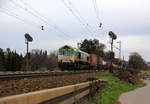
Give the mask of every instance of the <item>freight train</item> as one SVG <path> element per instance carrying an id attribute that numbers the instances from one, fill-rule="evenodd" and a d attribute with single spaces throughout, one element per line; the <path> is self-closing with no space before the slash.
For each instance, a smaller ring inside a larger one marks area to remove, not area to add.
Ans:
<path id="1" fill-rule="evenodd" d="M 86 69 L 91 70 L 89 69 L 96 70 L 105 69 L 109 67 L 110 66 L 110 62 L 107 61 L 107 62 L 102 59 L 103 58 L 95 54 L 89 54 L 78 49 L 72 47 L 68 45 L 63 45 L 65 46 L 60 47 L 58 51 L 58 64 L 60 69 L 61 67 L 61 70 L 73 70 L 71 69 L 80 70 L 85 70 L 83 69 L 88 70 Z"/>

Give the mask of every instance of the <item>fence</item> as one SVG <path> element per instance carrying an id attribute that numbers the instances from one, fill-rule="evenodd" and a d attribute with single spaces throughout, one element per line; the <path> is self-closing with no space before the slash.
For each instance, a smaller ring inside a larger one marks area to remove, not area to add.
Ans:
<path id="1" fill-rule="evenodd" d="M 24 94 L 17 95 L 5 97 L 4 98 L 0 98 L 0 104 L 40 104 L 38 103 L 43 104 L 71 104 L 77 101 L 83 97 L 89 94 L 94 93 L 100 88 L 100 86 L 105 84 L 105 81 L 97 80 L 93 80 L 95 81 L 91 81 L 78 84 L 66 86 L 57 88 L 49 89 L 38 91 L 28 93 Z"/>

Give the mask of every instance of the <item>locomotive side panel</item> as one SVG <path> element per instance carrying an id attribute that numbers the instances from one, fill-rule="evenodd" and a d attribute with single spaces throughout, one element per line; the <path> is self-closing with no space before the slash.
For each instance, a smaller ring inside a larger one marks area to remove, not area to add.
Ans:
<path id="1" fill-rule="evenodd" d="M 98 64 L 98 59 L 97 55 L 93 54 L 90 54 L 90 66 L 97 66 Z"/>
<path id="2" fill-rule="evenodd" d="M 86 53 L 82 51 L 78 50 L 76 56 L 76 62 L 77 62 L 84 64 L 89 64 L 89 54 Z"/>
<path id="3" fill-rule="evenodd" d="M 98 56 L 96 57 L 98 57 L 97 60 L 98 66 L 99 66 L 103 65 L 103 61 L 102 57 Z"/>

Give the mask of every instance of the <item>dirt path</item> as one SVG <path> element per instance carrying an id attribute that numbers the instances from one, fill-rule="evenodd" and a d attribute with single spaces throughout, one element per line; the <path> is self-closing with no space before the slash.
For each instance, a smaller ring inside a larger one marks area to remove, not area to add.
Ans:
<path id="1" fill-rule="evenodd" d="M 121 103 L 122 104 L 150 104 L 150 80 L 148 81 L 148 80 L 144 82 L 147 83 L 147 86 L 143 87 L 144 88 L 139 88 L 135 90 L 121 95 L 119 99 L 119 100 Z"/>

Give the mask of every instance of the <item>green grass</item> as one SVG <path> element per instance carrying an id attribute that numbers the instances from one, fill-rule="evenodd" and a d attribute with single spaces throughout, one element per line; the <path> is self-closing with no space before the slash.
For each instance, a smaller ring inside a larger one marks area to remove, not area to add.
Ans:
<path id="1" fill-rule="evenodd" d="M 141 73 L 143 73 L 150 74 L 150 70 L 142 70 Z"/>
<path id="2" fill-rule="evenodd" d="M 118 78 L 111 75 L 107 76 L 105 76 L 99 79 L 101 79 L 107 81 L 107 84 L 103 90 L 97 94 L 95 98 L 92 100 L 91 100 L 89 104 L 113 104 L 117 101 L 119 97 L 122 93 L 130 91 L 135 89 L 139 87 L 143 87 L 145 85 L 144 82 L 140 82 L 136 85 L 133 85 L 123 81 L 119 79 Z"/>

